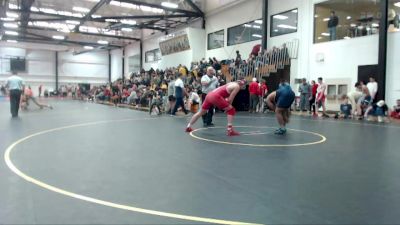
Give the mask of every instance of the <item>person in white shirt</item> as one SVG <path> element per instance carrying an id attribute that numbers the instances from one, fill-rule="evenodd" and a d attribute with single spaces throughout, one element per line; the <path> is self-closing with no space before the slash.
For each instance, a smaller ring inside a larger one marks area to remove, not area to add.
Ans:
<path id="1" fill-rule="evenodd" d="M 374 101 L 377 93 L 378 91 L 378 84 L 375 79 L 376 78 L 370 77 L 367 86 L 368 89 L 371 97 L 371 100 Z"/>
<path id="2" fill-rule="evenodd" d="M 207 74 L 202 76 L 201 80 L 202 90 L 202 101 L 204 102 L 205 99 L 208 93 L 209 93 L 216 89 L 218 85 L 219 84 L 218 79 L 215 75 L 216 73 L 215 69 L 212 67 L 208 67 L 207 70 Z M 203 115 L 202 117 L 203 121 L 203 125 L 204 127 L 213 126 L 212 119 L 214 112 L 214 108 L 212 105 L 208 110 L 207 114 Z"/>
<path id="3" fill-rule="evenodd" d="M 322 106 L 323 112 L 322 116 L 328 118 L 330 117 L 326 114 L 326 97 L 327 85 L 323 82 L 323 78 L 321 77 L 319 78 L 318 79 L 318 83 L 319 85 L 317 89 L 316 100 L 316 104 L 318 107 L 318 108 Z"/>
<path id="4" fill-rule="evenodd" d="M 24 89 L 24 82 L 22 78 L 14 74 L 6 80 L 6 87 L 9 91 L 10 97 L 10 110 L 13 118 L 18 117 L 18 113 L 20 106 L 20 101 L 22 92 Z"/>

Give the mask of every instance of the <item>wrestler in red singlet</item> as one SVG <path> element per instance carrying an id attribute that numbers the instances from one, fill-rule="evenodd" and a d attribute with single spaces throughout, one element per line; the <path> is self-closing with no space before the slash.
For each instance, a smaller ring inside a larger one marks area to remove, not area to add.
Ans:
<path id="1" fill-rule="evenodd" d="M 216 89 L 208 94 L 202 105 L 202 109 L 192 117 L 186 129 L 186 132 L 192 132 L 193 130 L 191 127 L 201 116 L 207 113 L 208 109 L 212 106 L 214 106 L 222 110 L 224 110 L 227 115 L 228 124 L 227 127 L 227 136 L 236 136 L 241 134 L 233 130 L 232 124 L 234 116 L 236 112 L 235 108 L 232 105 L 233 100 L 242 87 L 246 85 L 245 79 L 241 79 L 236 82 L 231 82 Z"/>

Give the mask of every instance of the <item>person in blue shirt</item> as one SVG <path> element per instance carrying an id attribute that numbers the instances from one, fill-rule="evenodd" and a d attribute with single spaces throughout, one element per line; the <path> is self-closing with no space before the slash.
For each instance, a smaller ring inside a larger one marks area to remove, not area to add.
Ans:
<path id="1" fill-rule="evenodd" d="M 286 125 L 289 123 L 290 111 L 291 106 L 294 101 L 295 97 L 295 93 L 293 91 L 291 87 L 285 80 L 281 80 L 279 87 L 277 90 L 268 95 L 267 100 L 268 107 L 276 113 L 276 117 L 280 127 L 275 131 L 275 134 L 280 135 L 282 135 L 286 133 Z"/>
<path id="2" fill-rule="evenodd" d="M 352 106 L 349 102 L 349 97 L 346 95 L 342 97 L 342 102 L 340 106 L 340 113 L 339 113 L 335 115 L 335 119 L 342 118 L 346 119 L 351 117 L 352 115 Z"/>

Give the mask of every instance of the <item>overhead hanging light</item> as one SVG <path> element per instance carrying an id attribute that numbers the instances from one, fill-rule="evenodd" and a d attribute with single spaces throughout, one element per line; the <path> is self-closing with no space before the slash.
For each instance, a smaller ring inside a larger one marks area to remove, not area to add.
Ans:
<path id="1" fill-rule="evenodd" d="M 7 12 L 7 14 L 6 12 L 7 17 L 12 18 L 17 18 L 20 16 L 18 14 L 14 13 Z"/>
<path id="2" fill-rule="evenodd" d="M 52 36 L 53 39 L 62 40 L 66 39 L 65 38 L 64 36 L 56 35 Z"/>
<path id="3" fill-rule="evenodd" d="M 173 3 L 169 2 L 162 2 L 161 5 L 168 8 L 178 8 L 178 4 Z"/>
<path id="4" fill-rule="evenodd" d="M 3 23 L 3 26 L 7 28 L 18 28 L 18 24 L 14 23 Z"/>
<path id="5" fill-rule="evenodd" d="M 18 36 L 20 34 L 18 32 L 14 31 L 5 31 L 5 34 L 14 36 Z"/>
<path id="6" fill-rule="evenodd" d="M 110 42 L 104 40 L 100 40 L 96 42 L 99 44 L 106 45 Z"/>
<path id="7" fill-rule="evenodd" d="M 95 48 L 91 46 L 84 46 L 84 49 L 91 50 Z"/>
<path id="8" fill-rule="evenodd" d="M 80 12 L 86 13 L 90 11 L 91 10 L 87 8 L 74 6 L 72 9 L 75 11 Z"/>
<path id="9" fill-rule="evenodd" d="M 7 42 L 12 43 L 17 43 L 19 41 L 15 40 L 7 40 Z"/>

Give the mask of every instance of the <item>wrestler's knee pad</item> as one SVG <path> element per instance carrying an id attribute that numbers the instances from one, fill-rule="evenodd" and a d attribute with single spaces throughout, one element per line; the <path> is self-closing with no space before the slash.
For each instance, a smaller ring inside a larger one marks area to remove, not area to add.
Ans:
<path id="1" fill-rule="evenodd" d="M 233 107 L 225 112 L 227 113 L 225 114 L 233 116 L 236 114 L 236 111 L 234 107 Z"/>

